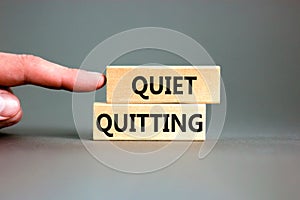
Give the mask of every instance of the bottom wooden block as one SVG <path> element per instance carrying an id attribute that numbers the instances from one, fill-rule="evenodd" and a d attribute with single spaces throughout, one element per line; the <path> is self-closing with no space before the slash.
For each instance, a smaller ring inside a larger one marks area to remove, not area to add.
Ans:
<path id="1" fill-rule="evenodd" d="M 94 103 L 93 132 L 93 139 L 96 140 L 205 140 L 206 122 L 206 104 L 116 104 Z"/>

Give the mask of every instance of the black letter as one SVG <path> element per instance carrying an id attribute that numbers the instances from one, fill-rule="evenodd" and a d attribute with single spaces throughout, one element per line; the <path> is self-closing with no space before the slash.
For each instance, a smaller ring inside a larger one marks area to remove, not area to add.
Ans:
<path id="1" fill-rule="evenodd" d="M 175 120 L 177 124 L 180 128 L 182 132 L 186 132 L 186 114 L 182 114 L 182 124 L 177 117 L 177 115 L 176 114 L 172 114 L 171 117 L 171 128 L 172 132 L 175 132 Z"/>
<path id="2" fill-rule="evenodd" d="M 135 125 L 135 114 L 130 114 L 131 122 L 131 128 L 128 130 L 131 132 L 136 132 Z"/>
<path id="3" fill-rule="evenodd" d="M 169 114 L 163 114 L 164 120 L 164 127 L 163 132 L 169 132 L 170 131 L 168 127 L 168 122 Z"/>
<path id="4" fill-rule="evenodd" d="M 146 92 L 147 88 L 147 80 L 142 76 L 138 76 L 136 77 L 135 77 L 132 83 L 132 89 L 135 93 L 139 95 L 144 99 L 149 99 L 149 96 L 145 96 L 144 93 Z M 141 91 L 137 90 L 136 84 L 138 80 L 141 80 L 142 81 L 144 85 L 142 90 Z"/>
<path id="5" fill-rule="evenodd" d="M 122 128 L 119 127 L 118 114 L 114 114 L 114 123 L 115 129 L 119 132 L 124 132 L 126 130 L 127 126 L 127 114 L 124 114 L 124 121 L 123 125 L 124 124 Z"/>
<path id="6" fill-rule="evenodd" d="M 136 116 L 141 118 L 141 132 L 145 132 L 145 117 L 149 117 L 149 114 L 136 114 L 138 115 Z"/>
<path id="7" fill-rule="evenodd" d="M 202 115 L 200 114 L 194 114 L 190 117 L 189 122 L 189 126 L 190 130 L 192 130 L 194 132 L 201 132 L 202 130 L 202 122 L 196 122 L 196 125 L 198 125 L 198 128 L 194 128 L 193 125 L 193 120 L 197 117 L 202 118 Z"/>
<path id="8" fill-rule="evenodd" d="M 162 117 L 162 114 L 149 114 L 151 115 L 149 116 L 154 118 L 154 132 L 158 132 L 158 117 Z"/>
<path id="9" fill-rule="evenodd" d="M 155 91 L 154 86 L 154 77 L 152 76 L 150 76 L 150 90 L 152 94 L 160 94 L 162 92 L 163 88 L 163 77 L 159 76 L 159 87 L 157 91 Z"/>
<path id="10" fill-rule="evenodd" d="M 183 91 L 178 91 L 178 89 L 177 91 L 178 87 L 182 87 L 182 84 L 180 84 L 179 85 L 178 80 L 183 80 L 183 77 L 179 76 L 174 76 L 174 92 L 172 93 L 177 94 L 183 94 Z"/>
<path id="11" fill-rule="evenodd" d="M 192 94 L 192 90 L 193 82 L 191 81 L 196 80 L 197 80 L 197 79 L 196 75 L 195 77 L 189 76 L 184 77 L 185 80 L 188 80 L 189 84 L 188 94 Z"/>
<path id="12" fill-rule="evenodd" d="M 166 89 L 165 94 L 171 94 L 170 85 L 171 76 L 165 76 L 166 82 Z"/>
<path id="13" fill-rule="evenodd" d="M 107 114 L 100 114 L 97 119 L 97 123 L 96 124 L 98 129 L 103 132 L 109 137 L 113 137 L 113 134 L 108 132 L 110 129 L 112 125 L 112 121 L 111 117 Z M 106 118 L 107 120 L 107 127 L 105 128 L 101 127 L 100 123 L 102 118 Z"/>

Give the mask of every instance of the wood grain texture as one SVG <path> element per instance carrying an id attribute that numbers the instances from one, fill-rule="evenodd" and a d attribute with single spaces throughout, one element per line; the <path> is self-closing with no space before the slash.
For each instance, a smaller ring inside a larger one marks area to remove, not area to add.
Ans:
<path id="1" fill-rule="evenodd" d="M 140 104 L 155 103 L 189 103 L 212 104 L 220 103 L 220 66 L 108 66 L 106 74 L 107 78 L 107 103 L 123 103 L 127 104 L 132 103 Z M 162 84 L 162 91 L 158 94 L 153 94 L 151 91 L 151 80 L 152 78 L 154 90 L 159 92 L 160 86 Z M 134 93 L 134 87 L 136 87 L 139 94 Z M 149 98 L 147 99 L 143 98 L 142 95 Z M 141 96 L 139 92 L 143 93 Z M 142 91 L 146 88 L 146 91 Z"/>
<path id="2" fill-rule="evenodd" d="M 206 104 L 127 104 L 116 104 L 94 103 L 93 132 L 93 139 L 96 140 L 205 140 L 206 122 Z M 117 128 L 124 128 L 121 131 Z M 133 115 L 133 119 L 129 117 Z M 126 126 L 123 125 L 127 122 Z"/>

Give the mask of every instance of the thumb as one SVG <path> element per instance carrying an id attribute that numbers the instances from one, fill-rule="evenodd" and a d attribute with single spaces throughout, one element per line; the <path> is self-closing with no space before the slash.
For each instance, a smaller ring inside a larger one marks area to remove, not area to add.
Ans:
<path id="1" fill-rule="evenodd" d="M 22 114 L 20 103 L 17 97 L 9 91 L 0 89 L 0 127 L 8 126 L 18 122 L 21 118 Z"/>

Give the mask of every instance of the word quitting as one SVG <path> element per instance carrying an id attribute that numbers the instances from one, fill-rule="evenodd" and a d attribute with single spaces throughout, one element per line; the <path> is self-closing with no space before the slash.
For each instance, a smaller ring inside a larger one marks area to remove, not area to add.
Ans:
<path id="1" fill-rule="evenodd" d="M 107 139 L 112 140 L 205 140 L 206 122 L 206 106 L 203 104 L 129 104 L 116 104 L 94 103 L 94 115 L 93 140 L 103 140 Z"/>

